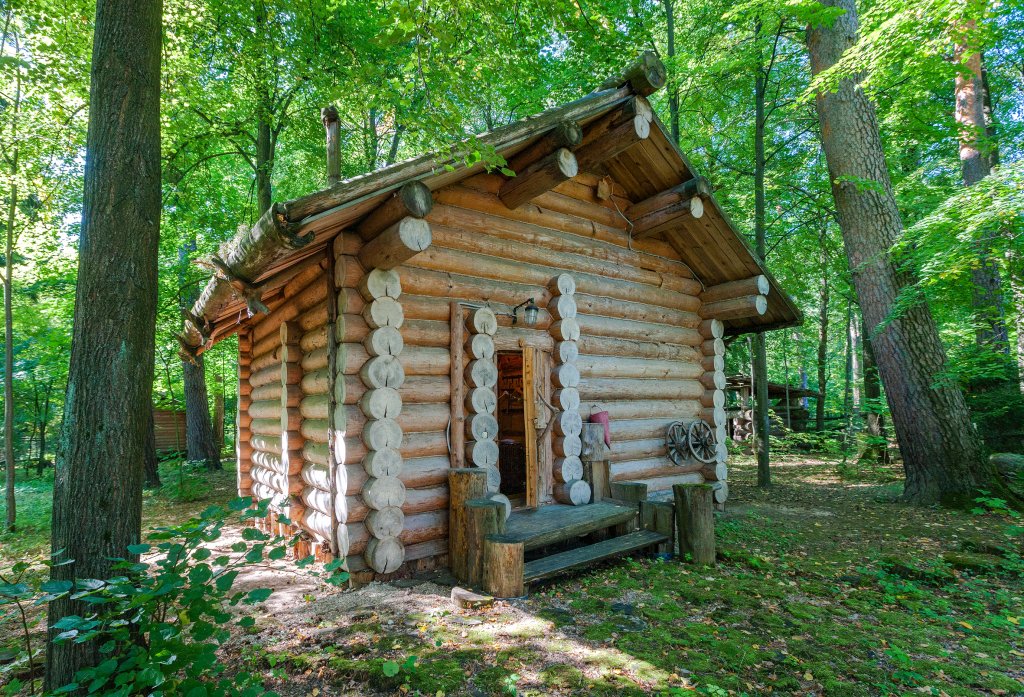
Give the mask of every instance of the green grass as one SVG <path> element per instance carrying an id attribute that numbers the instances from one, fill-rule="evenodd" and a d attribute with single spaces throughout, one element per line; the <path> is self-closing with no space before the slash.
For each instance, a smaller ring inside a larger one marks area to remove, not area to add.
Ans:
<path id="1" fill-rule="evenodd" d="M 836 462 L 793 457 L 777 462 L 771 490 L 754 488 L 754 466 L 745 459 L 731 466 L 729 510 L 715 521 L 720 563 L 713 569 L 650 559 L 623 560 L 533 589 L 528 599 L 479 611 L 457 611 L 439 597 L 436 611 L 394 616 L 383 612 L 318 614 L 311 628 L 267 613 L 241 644 L 225 651 L 224 660 L 263 671 L 270 688 L 291 694 L 319 694 L 504 695 L 738 695 L 791 694 L 845 697 L 922 694 L 958 696 L 1024 694 L 1024 588 L 1020 538 L 1002 516 L 909 507 L 895 501 L 896 469 L 839 472 Z M 167 463 L 163 490 L 145 496 L 146 527 L 178 521 L 233 495 L 233 473 L 207 473 Z M 19 483 L 23 531 L 0 539 L 2 560 L 47 551 L 50 480 Z M 302 638 L 323 622 L 337 627 L 337 635 L 320 645 Z"/>
<path id="2" fill-rule="evenodd" d="M 1019 624 L 1024 618 L 1024 567 L 1013 550 L 1001 556 L 998 564 L 955 568 L 943 556 L 1006 542 L 1010 528 L 1002 517 L 911 507 L 896 502 L 892 494 L 895 470 L 838 473 L 835 462 L 804 462 L 793 458 L 777 465 L 775 486 L 767 492 L 753 488 L 754 470 L 748 461 L 732 466 L 730 511 L 717 519 L 717 534 L 721 560 L 715 569 L 647 559 L 622 561 L 535 589 L 516 613 L 504 605 L 472 614 L 484 622 L 471 628 L 449 622 L 445 612 L 423 619 L 419 635 L 392 642 L 397 627 L 360 623 L 366 649 L 339 674 L 328 666 L 315 685 L 341 686 L 359 665 L 369 693 L 524 695 L 604 695 L 689 694 L 738 695 L 784 694 L 854 696 L 930 694 L 954 697 L 984 694 L 1024 695 L 1024 641 Z M 417 668 L 379 683 L 374 668 L 386 660 L 401 661 L 408 655 L 417 655 Z M 291 684 L 304 677 L 295 671 L 284 678 Z"/>
<path id="3" fill-rule="evenodd" d="M 235 477 L 233 461 L 227 460 L 223 471 L 207 472 L 175 458 L 161 461 L 160 469 L 163 485 L 160 489 L 143 492 L 143 529 L 182 522 L 212 503 L 226 502 L 235 495 Z M 6 568 L 17 561 L 47 555 L 49 550 L 53 487 L 53 469 L 47 470 L 41 478 L 26 475 L 21 467 L 17 472 L 15 492 L 17 519 L 15 532 L 0 532 L 0 569 Z M 6 520 L 6 504 L 0 500 L 0 520 Z"/>

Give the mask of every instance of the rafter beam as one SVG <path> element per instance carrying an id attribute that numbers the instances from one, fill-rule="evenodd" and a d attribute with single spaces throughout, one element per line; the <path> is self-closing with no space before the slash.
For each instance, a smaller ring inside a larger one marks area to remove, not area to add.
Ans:
<path id="1" fill-rule="evenodd" d="M 568 148 L 562 148 L 534 162 L 501 186 L 498 195 L 507 208 L 514 209 L 559 185 L 563 182 L 576 176 L 579 170 L 576 158 Z"/>
<path id="2" fill-rule="evenodd" d="M 513 209 L 550 190 L 578 173 L 578 166 L 570 150 L 581 144 L 583 137 L 582 130 L 577 122 L 568 120 L 557 123 L 552 129 L 509 159 L 508 167 L 515 175 L 507 178 L 497 194 L 509 209 Z"/>
<path id="3" fill-rule="evenodd" d="M 653 112 L 643 97 L 634 97 L 622 108 L 605 116 L 590 127 L 576 153 L 580 171 L 587 172 L 598 172 L 605 161 L 615 157 L 637 143 L 648 138 L 650 134 Z"/>
<path id="4" fill-rule="evenodd" d="M 684 220 L 702 218 L 704 210 L 703 198 L 711 195 L 710 184 L 702 177 L 697 177 L 650 197 L 631 206 L 625 211 L 625 215 L 633 225 L 632 230 L 633 236 L 638 239 L 655 235 L 670 229 Z"/>
<path id="5" fill-rule="evenodd" d="M 424 218 L 432 211 L 433 201 L 432 194 L 429 188 L 417 179 L 406 183 L 387 197 L 379 206 L 372 211 L 356 226 L 356 230 L 364 240 L 371 240 L 383 231 L 391 227 L 404 218 Z"/>
<path id="6" fill-rule="evenodd" d="M 385 270 L 394 268 L 428 248 L 433 240 L 429 223 L 421 218 L 407 217 L 400 220 L 379 234 L 363 246 L 358 256 L 360 262 L 367 271 L 376 268 Z"/>

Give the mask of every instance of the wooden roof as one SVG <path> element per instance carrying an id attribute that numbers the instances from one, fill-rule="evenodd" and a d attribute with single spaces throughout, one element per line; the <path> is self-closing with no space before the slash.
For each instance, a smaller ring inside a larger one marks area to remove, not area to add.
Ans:
<path id="1" fill-rule="evenodd" d="M 483 171 L 481 162 L 469 167 L 461 163 L 464 148 L 455 147 L 444 154 L 428 154 L 343 181 L 329 188 L 274 206 L 270 213 L 295 236 L 312 235 L 312 241 L 296 249 L 285 249 L 248 276 L 267 299 L 297 273 L 298 267 L 323 258 L 323 250 L 334 237 L 377 207 L 393 191 L 409 181 L 419 180 L 435 191 Z M 762 274 L 769 278 L 771 287 L 765 316 L 724 322 L 729 335 L 798 325 L 802 320 L 801 313 L 751 249 L 711 195 L 705 199 L 705 214 L 699 219 L 690 218 L 663 234 L 705 287 Z M 603 163 L 606 170 L 620 185 L 634 203 L 696 177 L 693 167 L 672 141 L 664 125 L 655 117 L 649 137 Z M 583 127 L 625 103 L 635 92 L 628 86 L 602 90 L 479 136 L 478 141 L 493 148 L 507 159 L 549 131 L 556 124 L 564 120 L 575 120 Z M 211 307 L 205 303 L 218 281 L 213 278 L 192 312 L 210 323 L 209 345 L 234 332 L 246 316 L 246 303 L 238 297 Z M 255 232 L 241 231 L 230 245 Z"/>

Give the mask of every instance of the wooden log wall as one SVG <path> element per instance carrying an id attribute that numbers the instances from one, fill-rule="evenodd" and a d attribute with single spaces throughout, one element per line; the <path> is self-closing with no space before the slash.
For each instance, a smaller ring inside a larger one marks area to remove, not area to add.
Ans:
<path id="1" fill-rule="evenodd" d="M 404 285 L 407 267 L 390 270 L 365 270 L 359 258 L 363 242 L 357 234 L 341 234 L 335 241 L 334 283 L 338 289 L 338 316 L 335 328 L 338 349 L 333 393 L 336 403 L 337 500 L 339 547 L 351 571 L 373 570 L 390 574 L 399 564 L 447 555 L 448 473 L 450 467 L 447 436 L 451 391 L 448 317 L 425 326 L 409 319 Z M 327 417 L 329 376 L 315 371 L 304 376 L 302 385 L 312 393 L 302 404 L 303 416 L 315 422 Z M 304 453 L 311 477 L 310 486 L 327 485 L 326 468 L 329 453 L 325 443 L 308 442 Z M 326 329 L 313 329 L 303 337 L 302 347 L 314 351 L 326 345 Z M 328 521 L 322 516 L 312 523 L 320 527 Z M 314 422 L 308 428 L 321 428 Z"/>
<path id="2" fill-rule="evenodd" d="M 703 320 L 699 328 L 704 341 L 701 346 L 703 373 L 700 380 L 706 388 L 701 398 L 702 409 L 700 415 L 713 429 L 717 445 L 715 462 L 706 465 L 701 469 L 704 479 L 715 484 L 716 499 L 717 503 L 724 503 L 728 495 L 727 474 L 727 445 L 725 395 L 726 380 L 724 370 L 725 345 L 723 339 L 725 325 L 718 319 Z"/>
<path id="3" fill-rule="evenodd" d="M 389 573 L 402 563 L 448 554 L 448 476 L 454 461 L 496 469 L 494 406 L 495 352 L 531 347 L 549 356 L 552 405 L 557 409 L 551 435 L 552 489 L 561 488 L 566 499 L 579 502 L 580 429 L 594 410 L 611 413 L 610 480 L 644 481 L 650 492 L 721 475 L 721 470 L 690 462 L 675 466 L 667 456 L 664 432 L 671 421 L 713 416 L 724 347 L 712 321 L 701 317 L 701 286 L 667 243 L 653 238 L 630 240 L 627 223 L 618 212 L 631 204 L 614 182 L 609 197 L 597 198 L 598 184 L 609 190 L 609 181 L 585 172 L 511 211 L 496 196 L 503 179 L 486 173 L 434 193 L 436 204 L 428 217 L 433 244 L 391 271 L 364 268 L 363 241 L 358 234 L 342 233 L 334 243 L 337 317 L 332 333 L 338 345 L 333 365 L 329 359 L 327 291 L 322 264 L 296 275 L 284 289 L 285 300 L 252 328 L 249 369 L 252 471 L 281 456 L 281 430 L 294 424 L 303 440 L 297 489 L 290 481 L 286 490 L 303 502 L 302 527 L 324 542 L 334 536 L 351 569 Z M 297 326 L 299 365 L 286 370 L 298 389 L 293 397 L 261 371 L 270 367 L 283 376 L 281 342 L 277 334 L 283 321 Z M 535 327 L 513 324 L 506 311 L 531 296 L 542 309 Z M 294 400 L 294 409 L 271 423 L 271 401 Z M 450 421 L 465 441 L 456 459 L 451 453 Z M 334 420 L 336 473 L 332 479 L 329 414 Z M 472 308 L 486 305 L 498 312 L 455 311 L 460 302 Z M 456 425 L 453 398 L 462 406 L 463 423 Z"/>
<path id="4" fill-rule="evenodd" d="M 286 475 L 286 487 L 284 491 L 287 497 L 288 504 L 287 515 L 291 521 L 302 520 L 305 507 L 299 495 L 302 489 L 301 471 L 303 464 L 302 452 L 304 440 L 301 430 L 302 422 L 299 406 L 301 395 L 299 384 L 302 358 L 300 346 L 301 331 L 298 321 L 282 321 L 279 329 L 280 347 L 278 351 L 281 392 L 279 408 L 280 418 L 281 450 L 280 458 L 282 473 Z"/>
<path id="5" fill-rule="evenodd" d="M 583 426 L 579 408 L 580 371 L 578 366 L 580 330 L 577 320 L 578 308 L 575 298 L 576 282 L 571 274 L 563 273 L 555 277 L 549 285 L 552 296 L 547 308 L 555 321 L 548 327 L 555 343 L 553 353 L 552 386 L 559 391 L 558 406 L 562 410 L 552 415 L 555 438 L 580 438 Z M 590 485 L 583 479 L 583 464 L 578 454 L 554 458 L 552 465 L 552 475 L 553 479 L 552 496 L 558 503 L 577 505 L 589 503 L 592 497 Z"/>
<path id="6" fill-rule="evenodd" d="M 239 468 L 241 472 L 248 466 L 253 483 L 251 493 L 256 498 L 272 498 L 281 512 L 286 512 L 294 525 L 309 530 L 305 522 L 316 511 L 309 506 L 304 497 L 306 460 L 304 454 L 308 445 L 305 438 L 302 411 L 303 392 L 301 388 L 306 350 L 303 346 L 312 318 L 319 314 L 318 306 L 326 307 L 327 288 L 324 282 L 324 263 L 312 263 L 294 275 L 282 289 L 282 299 L 269 314 L 258 319 L 240 342 L 240 376 L 247 375 L 244 389 L 248 391 L 245 400 L 240 399 L 240 409 L 244 406 L 247 414 L 240 421 L 240 447 Z M 328 524 L 326 535 L 319 536 L 322 541 L 330 539 Z"/>
<path id="7" fill-rule="evenodd" d="M 250 426 L 252 418 L 249 414 L 252 387 L 250 382 L 252 351 L 252 339 L 250 331 L 243 331 L 238 333 L 238 387 L 236 452 L 237 474 L 237 489 L 239 497 L 251 496 L 253 481 L 251 474 L 252 462 L 252 447 L 250 443 L 251 433 Z"/>
<path id="8" fill-rule="evenodd" d="M 618 213 L 631 203 L 613 182 L 609 199 L 599 199 L 595 193 L 601 178 L 584 172 L 511 211 L 497 197 L 503 178 L 485 173 L 434 193 L 435 205 L 428 217 L 434 243 L 402 266 L 404 324 L 403 335 L 407 346 L 444 347 L 451 337 L 451 301 L 483 302 L 496 309 L 499 328 L 494 338 L 495 350 L 520 350 L 525 344 L 549 353 L 561 369 L 570 343 L 559 338 L 563 329 L 580 335 L 575 347 L 579 384 L 575 391 L 552 385 L 553 406 L 587 419 L 592 411 L 607 409 L 612 415 L 611 477 L 616 481 L 641 477 L 652 482 L 652 489 L 664 489 L 679 481 L 702 481 L 699 462 L 676 467 L 667 456 L 664 433 L 670 421 L 700 418 L 703 387 L 700 284 L 667 243 L 657 239 L 630 240 L 625 219 Z M 542 309 L 535 327 L 513 326 L 504 312 L 531 296 Z M 579 457 L 582 443 L 569 424 L 568 434 L 552 434 L 553 459 L 557 461 Z M 564 272 L 576 282 L 571 302 L 552 290 L 550 282 Z M 557 378 L 573 381 L 570 368 Z M 568 326 L 562 314 L 576 312 Z"/>
<path id="9" fill-rule="evenodd" d="M 345 509 L 342 504 L 345 488 L 344 478 L 340 475 L 341 469 L 335 466 L 336 457 L 332 452 L 332 442 L 345 428 L 344 419 L 338 420 L 331 392 L 331 354 L 338 352 L 330 334 L 331 303 L 334 289 L 330 279 L 322 277 L 313 282 L 322 292 L 309 292 L 317 301 L 303 312 L 302 334 L 299 342 L 302 354 L 299 409 L 301 417 L 301 432 L 305 439 L 302 455 L 302 500 L 306 507 L 306 513 L 301 522 L 302 526 L 319 541 L 344 554 L 341 544 L 345 539 Z M 310 457 L 311 452 L 318 452 L 320 457 Z"/>
<path id="10" fill-rule="evenodd" d="M 361 462 L 368 477 L 361 487 L 363 525 L 369 535 L 364 554 L 364 562 L 377 573 L 389 573 L 398 569 L 404 561 L 404 544 L 398 539 L 405 526 L 404 505 L 407 499 L 405 484 L 399 478 L 404 465 L 400 451 L 404 433 L 398 418 L 404 409 L 400 391 L 405 379 L 403 360 L 404 344 L 400 331 L 405 320 L 400 300 L 402 282 L 394 269 L 369 268 L 358 284 L 362 304 L 346 288 L 341 292 L 345 299 L 344 311 L 349 314 L 359 306 L 368 330 L 362 345 L 344 344 L 346 350 L 338 356 L 338 374 L 350 374 L 356 370 L 366 389 L 358 403 L 361 416 L 346 422 L 347 432 L 359 430 L 366 450 Z"/>

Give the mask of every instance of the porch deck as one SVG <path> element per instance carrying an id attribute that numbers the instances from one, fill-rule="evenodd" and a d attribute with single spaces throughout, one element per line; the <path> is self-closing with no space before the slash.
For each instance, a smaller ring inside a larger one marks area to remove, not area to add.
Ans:
<path id="1" fill-rule="evenodd" d="M 628 522 L 638 515 L 637 507 L 602 501 L 580 506 L 554 504 L 542 506 L 538 508 L 513 512 L 506 522 L 504 532 L 491 538 L 499 541 L 523 543 L 524 550 L 528 551 Z"/>

